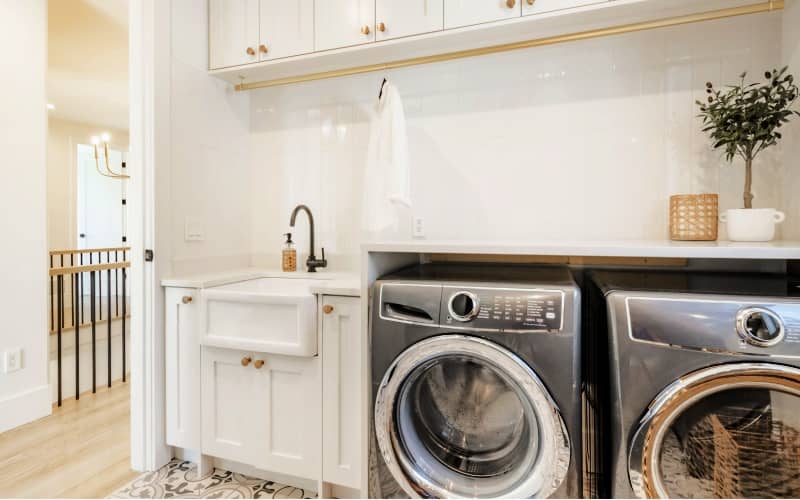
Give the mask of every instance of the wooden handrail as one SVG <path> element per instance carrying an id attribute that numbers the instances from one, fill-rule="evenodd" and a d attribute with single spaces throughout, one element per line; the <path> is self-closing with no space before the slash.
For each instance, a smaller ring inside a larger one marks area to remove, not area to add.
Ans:
<path id="1" fill-rule="evenodd" d="M 87 253 L 104 252 L 130 251 L 131 247 L 109 247 L 105 248 L 78 249 L 64 250 L 52 250 L 48 253 L 52 256 L 63 255 L 85 254 Z"/>
<path id="2" fill-rule="evenodd" d="M 49 270 L 49 276 L 68 275 L 86 272 L 119 269 L 130 267 L 130 261 L 124 261 L 122 262 L 116 262 L 99 264 L 53 268 Z"/>

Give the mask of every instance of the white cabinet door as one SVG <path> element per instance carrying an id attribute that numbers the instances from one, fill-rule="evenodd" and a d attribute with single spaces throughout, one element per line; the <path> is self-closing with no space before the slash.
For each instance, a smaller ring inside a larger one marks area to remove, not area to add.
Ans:
<path id="1" fill-rule="evenodd" d="M 319 368 L 320 362 L 318 357 L 300 357 L 266 354 L 256 354 L 254 364 L 261 360 L 265 363 L 257 370 L 264 379 L 259 384 L 256 400 L 259 407 L 254 413 L 260 426 L 257 459 L 253 464 L 259 469 L 311 479 L 318 479 L 321 465 L 321 403 Z"/>
<path id="2" fill-rule="evenodd" d="M 609 0 L 520 0 L 522 7 L 522 15 L 531 15 L 583 6 L 593 4 L 604 3 Z"/>
<path id="3" fill-rule="evenodd" d="M 252 362 L 253 354 L 243 351 L 203 347 L 202 352 L 202 448 L 203 454 L 232 460 L 246 464 L 255 464 L 263 453 L 259 448 L 259 444 L 263 443 L 264 415 L 263 387 L 268 386 L 266 371 L 255 369 Z M 247 362 L 246 367 L 243 363 L 244 358 Z"/>
<path id="4" fill-rule="evenodd" d="M 314 0 L 260 0 L 260 33 L 259 56 L 262 61 L 313 52 L 314 48 Z"/>
<path id="5" fill-rule="evenodd" d="M 209 0 L 209 69 L 215 69 L 252 63 L 258 61 L 259 30 L 259 0 Z"/>
<path id="6" fill-rule="evenodd" d="M 166 417 L 166 440 L 168 445 L 199 451 L 201 446 L 200 427 L 200 350 L 198 317 L 199 307 L 197 290 L 182 288 L 167 288 L 165 309 L 166 323 L 165 339 Z"/>
<path id="7" fill-rule="evenodd" d="M 323 481 L 353 488 L 361 488 L 362 406 L 361 357 L 361 311 L 360 298 L 325 296 L 323 300 L 322 330 L 323 458 Z"/>
<path id="8" fill-rule="evenodd" d="M 444 0 L 376 0 L 376 40 L 382 40 L 408 36 L 442 30 L 444 22 Z"/>
<path id="9" fill-rule="evenodd" d="M 521 2 L 527 0 L 444 0 L 444 28 L 448 29 L 477 24 L 508 19 L 521 16 Z"/>
<path id="10" fill-rule="evenodd" d="M 315 50 L 319 51 L 367 43 L 375 40 L 375 0 L 315 0 Z"/>

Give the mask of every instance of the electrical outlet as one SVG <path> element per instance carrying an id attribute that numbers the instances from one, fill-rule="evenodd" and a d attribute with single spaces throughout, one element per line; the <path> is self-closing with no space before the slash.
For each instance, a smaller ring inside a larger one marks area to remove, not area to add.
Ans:
<path id="1" fill-rule="evenodd" d="M 424 238 L 425 236 L 424 219 L 421 217 L 414 217 L 413 222 L 413 237 L 418 238 Z"/>
<path id="2" fill-rule="evenodd" d="M 3 373 L 9 373 L 17 371 L 21 369 L 21 364 L 22 350 L 19 348 L 18 348 L 3 352 Z"/>

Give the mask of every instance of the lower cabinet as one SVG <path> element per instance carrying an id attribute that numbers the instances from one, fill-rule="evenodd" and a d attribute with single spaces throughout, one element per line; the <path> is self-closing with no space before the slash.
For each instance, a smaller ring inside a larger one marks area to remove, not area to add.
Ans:
<path id="1" fill-rule="evenodd" d="M 199 376 L 200 366 L 199 311 L 198 290 L 187 288 L 166 288 L 165 293 L 165 350 L 166 440 L 167 444 L 199 452 L 201 446 L 200 425 L 200 383 Z"/>
<path id="2" fill-rule="evenodd" d="M 318 299 L 319 355 L 314 357 L 289 356 L 241 350 L 201 346 L 200 327 L 202 312 L 197 289 L 167 287 L 166 292 L 166 440 L 169 445 L 244 464 L 263 471 L 314 480 L 355 490 L 361 489 L 365 424 L 363 405 L 361 303 L 358 297 L 323 296 Z"/>
<path id="3" fill-rule="evenodd" d="M 322 471 L 323 481 L 356 489 L 361 487 L 363 433 L 364 417 L 362 410 L 362 381 L 361 304 L 359 298 L 334 296 L 324 296 L 322 302 L 322 327 L 321 344 L 322 362 L 323 466 Z"/>
<path id="4" fill-rule="evenodd" d="M 286 356 L 204 347 L 202 357 L 202 450 L 204 454 L 240 462 L 267 471 L 307 478 L 317 478 L 320 465 L 321 418 L 319 376 L 319 359 Z"/>

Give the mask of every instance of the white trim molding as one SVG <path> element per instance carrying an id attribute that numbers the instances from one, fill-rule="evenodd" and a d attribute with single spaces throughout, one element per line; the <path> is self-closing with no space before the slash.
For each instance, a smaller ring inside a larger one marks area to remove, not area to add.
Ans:
<path id="1" fill-rule="evenodd" d="M 164 327 L 163 294 L 159 282 L 170 262 L 168 250 L 167 240 L 156 234 L 165 230 L 156 226 L 157 205 L 169 191 L 169 105 L 171 49 L 170 30 L 172 1 L 168 0 L 131 0 L 130 5 L 130 129 L 129 194 L 131 257 L 130 277 L 132 286 L 131 349 L 131 467 L 139 471 L 152 471 L 166 464 L 172 457 L 172 448 L 166 445 L 164 362 Z M 145 248 L 152 249 L 157 257 L 154 262 L 144 262 Z"/>
<path id="2" fill-rule="evenodd" d="M 47 383 L 21 392 L 0 400 L 0 433 L 7 431 L 16 427 L 49 415 L 53 412 L 50 398 L 51 388 Z"/>

